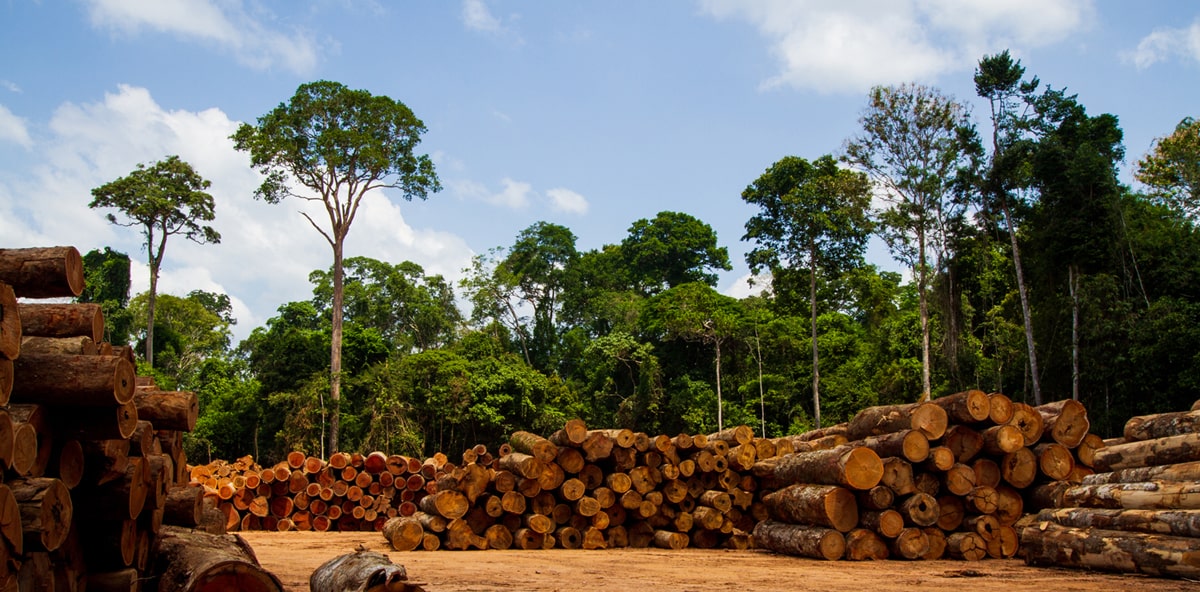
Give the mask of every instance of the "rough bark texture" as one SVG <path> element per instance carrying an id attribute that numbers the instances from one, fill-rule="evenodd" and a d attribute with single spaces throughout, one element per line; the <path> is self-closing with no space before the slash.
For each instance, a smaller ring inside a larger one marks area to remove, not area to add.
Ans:
<path id="1" fill-rule="evenodd" d="M 948 425 L 948 419 L 945 410 L 932 402 L 869 407 L 857 413 L 849 423 L 846 435 L 851 441 L 873 436 L 909 429 L 921 430 L 930 440 L 942 437 Z"/>
<path id="2" fill-rule="evenodd" d="M 0 403 L 8 404 L 14 383 L 14 365 L 11 359 L 0 357 Z"/>
<path id="3" fill-rule="evenodd" d="M 158 577 L 160 592 L 199 592 L 237 590 L 245 592 L 282 592 L 282 583 L 272 574 L 262 569 L 249 545 L 237 534 L 217 535 L 167 525 L 155 542 L 154 572 Z"/>
<path id="4" fill-rule="evenodd" d="M 981 422 L 988 419 L 991 411 L 990 401 L 988 395 L 979 389 L 966 391 L 934 399 L 931 401 L 946 410 L 950 423 L 969 424 Z"/>
<path id="5" fill-rule="evenodd" d="M 790 555 L 830 560 L 840 560 L 845 553 L 846 544 L 844 536 L 836 530 L 819 527 L 787 524 L 770 520 L 765 520 L 758 523 L 753 530 L 754 543 L 756 547 Z"/>
<path id="6" fill-rule="evenodd" d="M 1200 461 L 1192 461 L 1183 463 L 1132 468 L 1109 472 L 1097 473 L 1086 476 L 1082 479 L 1082 484 L 1093 485 L 1108 483 L 1134 483 L 1152 481 L 1200 481 Z"/>
<path id="7" fill-rule="evenodd" d="M 1086 508 L 1043 509 L 1037 516 L 1038 521 L 1054 522 L 1059 525 L 1078 528 L 1092 528 L 1200 538 L 1200 510 L 1154 510 Z"/>
<path id="8" fill-rule="evenodd" d="M 1152 481 L 1140 483 L 1115 483 L 1095 485 L 1079 485 L 1067 489 L 1064 494 L 1063 505 L 1068 506 L 1103 508 L 1148 509 L 1200 509 L 1200 482 L 1164 482 Z"/>
<path id="9" fill-rule="evenodd" d="M 10 399 L 14 402 L 43 404 L 74 407 L 99 407 L 121 405 L 129 402 L 133 399 L 135 374 L 133 367 L 125 359 L 114 356 L 31 354 L 22 356 L 14 361 L 15 381 Z"/>
<path id="10" fill-rule="evenodd" d="M 27 354 L 79 355 L 96 355 L 100 352 L 97 343 L 90 337 L 85 336 L 65 337 L 54 337 L 26 336 L 21 338 L 20 347 L 21 352 Z"/>
<path id="11" fill-rule="evenodd" d="M 73 512 L 72 500 L 68 490 L 58 479 L 44 478 L 10 481 L 8 485 L 19 508 L 24 541 L 25 551 L 34 550 L 53 551 L 59 547 L 67 537 L 72 522 Z"/>
<path id="12" fill-rule="evenodd" d="M 1142 573 L 1157 576 L 1200 578 L 1200 563 L 1196 559 L 1200 554 L 1200 539 L 1097 529 L 1080 529 L 1043 522 L 1021 530 L 1021 542 L 1026 564 L 1038 566 L 1055 566 L 1124 573 Z"/>
<path id="13" fill-rule="evenodd" d="M 871 449 L 880 457 L 902 457 L 913 463 L 922 462 L 929 456 L 930 450 L 929 438 L 922 432 L 918 430 L 907 429 L 896 432 L 869 437 L 846 444 L 850 446 L 860 446 Z"/>
<path id="14" fill-rule="evenodd" d="M 198 399 L 193 391 L 167 391 L 137 388 L 132 400 L 137 408 L 139 420 L 151 421 L 155 429 L 165 429 L 193 432 L 198 416 Z"/>
<path id="15" fill-rule="evenodd" d="M 0 283 L 0 358 L 12 360 L 18 356 L 21 348 L 23 335 L 20 317 L 18 313 L 18 302 L 12 287 L 4 283 Z"/>
<path id="16" fill-rule="evenodd" d="M 807 483 L 847 486 L 853 489 L 866 490 L 878 485 L 883 475 L 883 466 L 879 456 L 868 448 L 843 448 L 795 454 L 784 459 L 777 465 L 775 472 L 775 480 L 780 484 Z"/>
<path id="17" fill-rule="evenodd" d="M 859 519 L 855 495 L 843 487 L 826 485 L 795 484 L 766 495 L 763 500 L 774 519 L 792 524 L 801 523 L 830 527 L 842 532 L 848 532 L 855 527 Z"/>
<path id="18" fill-rule="evenodd" d="M 0 281 L 11 286 L 18 297 L 25 298 L 43 298 L 74 297 L 80 294 L 84 286 L 84 275 L 82 259 L 77 249 L 69 246 L 56 247 L 0 249 Z"/>
<path id="19" fill-rule="evenodd" d="M 549 440 L 530 432 L 518 431 L 511 435 L 509 442 L 514 451 L 530 455 L 543 463 L 548 463 L 554 461 L 558 453 L 557 446 Z"/>
<path id="20" fill-rule="evenodd" d="M 1200 432 L 1108 446 L 1096 451 L 1093 466 L 1097 471 L 1104 472 L 1132 468 L 1181 463 L 1200 460 Z"/>
<path id="21" fill-rule="evenodd" d="M 1123 435 L 1126 442 L 1140 441 L 1200 432 L 1200 411 L 1187 411 L 1185 412 L 1173 412 L 1150 415 L 1138 416 L 1128 419 L 1124 426 Z"/>
<path id="22" fill-rule="evenodd" d="M 38 303 L 20 303 L 18 308 L 23 336 L 65 337 L 86 336 L 98 343 L 103 340 L 104 330 L 104 319 L 100 305 L 88 303 L 70 304 Z"/>

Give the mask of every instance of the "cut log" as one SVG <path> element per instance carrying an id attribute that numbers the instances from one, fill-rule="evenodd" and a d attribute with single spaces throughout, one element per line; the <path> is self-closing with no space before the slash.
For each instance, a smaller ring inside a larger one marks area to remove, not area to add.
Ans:
<path id="1" fill-rule="evenodd" d="M 814 429 L 796 436 L 794 440 L 803 441 L 810 441 L 820 439 L 829 436 L 838 436 L 847 437 L 849 427 L 848 423 L 842 423 L 822 428 Z"/>
<path id="2" fill-rule="evenodd" d="M 886 538 L 891 539 L 899 535 L 904 530 L 904 517 L 898 511 L 891 509 L 879 511 L 861 512 L 859 525 L 863 528 L 869 529 L 877 533 Z"/>
<path id="3" fill-rule="evenodd" d="M 930 545 L 928 537 L 921 528 L 910 527 L 902 530 L 900 534 L 889 543 L 892 556 L 899 558 L 913 560 L 919 559 L 929 552 Z"/>
<path id="4" fill-rule="evenodd" d="M 142 513 L 149 490 L 150 483 L 148 463 L 142 457 L 128 458 L 123 478 L 115 479 L 100 486 L 89 486 L 84 488 L 77 497 L 75 517 L 79 520 L 114 519 L 136 519 Z"/>
<path id="5" fill-rule="evenodd" d="M 127 439 L 131 437 L 136 429 L 138 419 L 136 405 L 131 401 L 123 405 L 89 408 L 76 408 L 56 407 L 52 419 L 54 433 L 60 437 L 88 440 Z"/>
<path id="6" fill-rule="evenodd" d="M 1025 403 L 1012 402 L 1013 414 L 1008 424 L 1017 427 L 1022 433 L 1024 440 L 1024 446 L 1031 446 L 1040 440 L 1044 431 L 1044 421 L 1041 414 L 1033 407 Z"/>
<path id="7" fill-rule="evenodd" d="M 395 551 L 410 551 L 416 549 L 423 541 L 424 530 L 419 520 L 413 517 L 406 517 L 399 516 L 388 519 L 381 530 L 384 537 Z"/>
<path id="8" fill-rule="evenodd" d="M 853 489 L 866 490 L 878 485 L 883 475 L 883 465 L 878 455 L 868 448 L 851 447 L 794 454 L 781 460 L 774 470 L 774 480 L 780 484 L 807 483 L 845 486 Z"/>
<path id="9" fill-rule="evenodd" d="M 930 440 L 941 438 L 948 425 L 947 414 L 943 408 L 933 403 L 913 403 L 907 404 L 869 407 L 858 412 L 849 423 L 846 435 L 851 441 L 873 436 L 909 429 L 921 430 Z"/>
<path id="10" fill-rule="evenodd" d="M 7 483 L 19 508 L 23 533 L 23 546 L 26 551 L 35 550 L 53 551 L 61 545 L 67 536 L 72 522 L 73 506 L 69 491 L 60 480 L 51 478 L 35 478 L 22 480 L 14 480 Z"/>
<path id="11" fill-rule="evenodd" d="M 204 491 L 202 487 L 185 485 L 168 489 L 164 511 L 164 524 L 186 527 L 195 527 L 199 524 L 202 517 Z"/>
<path id="12" fill-rule="evenodd" d="M 1082 479 L 1082 485 L 1094 485 L 1106 483 L 1132 483 L 1152 481 L 1200 481 L 1200 460 L 1181 463 L 1132 468 L 1089 475 Z"/>
<path id="13" fill-rule="evenodd" d="M 1094 458 L 1093 468 L 1099 472 L 1106 472 L 1132 468 L 1182 463 L 1200 460 L 1200 432 L 1108 446 L 1096 451 Z"/>
<path id="14" fill-rule="evenodd" d="M 927 460 L 921 465 L 927 470 L 933 472 L 943 472 L 952 469 L 956 463 L 956 456 L 952 450 L 945 446 L 937 446 L 930 449 Z"/>
<path id="15" fill-rule="evenodd" d="M 931 527 L 922 529 L 926 536 L 929 543 L 929 551 L 920 558 L 924 560 L 934 560 L 941 559 L 946 553 L 947 544 L 946 539 L 946 533 L 941 529 L 934 527 Z"/>
<path id="16" fill-rule="evenodd" d="M 8 413 L 13 424 L 13 469 L 19 475 L 35 477 L 43 476 L 49 464 L 53 451 L 53 433 L 47 418 L 48 412 L 41 404 L 9 404 Z"/>
<path id="17" fill-rule="evenodd" d="M 1088 528 L 1084 529 L 1068 527 L 1046 522 L 1024 528 L 1021 532 L 1020 542 L 1027 565 L 1062 567 L 1124 573 L 1134 573 L 1195 579 L 1200 577 L 1200 567 L 1195 559 L 1200 553 L 1200 539 Z"/>
<path id="18" fill-rule="evenodd" d="M 1062 508 L 1060 509 L 1045 509 L 1038 513 L 1038 520 L 1052 522 L 1064 526 L 1079 528 L 1094 528 L 1176 536 L 1196 537 L 1200 538 L 1200 510 L 1151 510 L 1129 509 L 1079 508 Z"/>
<path id="19" fill-rule="evenodd" d="M 966 391 L 933 399 L 932 402 L 943 408 L 947 413 L 949 422 L 959 424 L 970 424 L 982 422 L 989 419 L 991 409 L 990 400 L 987 394 L 979 389 Z"/>
<path id="20" fill-rule="evenodd" d="M 944 445 L 951 450 L 955 457 L 956 462 L 965 463 L 971 460 L 983 449 L 984 441 L 982 434 L 976 430 L 963 425 L 954 425 L 949 428 L 944 436 Z"/>
<path id="21" fill-rule="evenodd" d="M 153 389 L 145 390 L 139 388 L 135 393 L 133 400 L 138 412 L 138 418 L 152 423 L 155 429 L 165 429 L 189 432 L 194 430 L 198 414 L 198 399 L 193 391 L 165 391 Z"/>
<path id="22" fill-rule="evenodd" d="M 27 354 L 56 355 L 97 355 L 99 351 L 96 342 L 89 336 L 59 337 L 24 336 L 20 342 L 20 352 Z"/>
<path id="23" fill-rule="evenodd" d="M 770 520 L 758 522 L 753 531 L 754 546 L 783 554 L 829 560 L 837 560 L 843 557 L 846 545 L 844 536 L 837 530 L 819 527 L 787 524 Z"/>
<path id="24" fill-rule="evenodd" d="M 1017 553 L 1019 549 L 1019 534 L 1012 526 L 1004 525 L 1000 525 L 996 530 L 991 538 L 985 539 L 988 556 L 999 559 L 1006 559 L 1014 557 Z"/>
<path id="25" fill-rule="evenodd" d="M 1079 447 L 1075 449 L 1076 458 L 1081 465 L 1091 468 L 1094 464 L 1095 453 L 1105 446 L 1103 439 L 1099 436 L 1095 434 L 1088 434 L 1084 438 Z"/>
<path id="26" fill-rule="evenodd" d="M 1141 483 L 1115 483 L 1095 485 L 1080 485 L 1068 488 L 1064 494 L 1063 504 L 1066 508 L 1071 506 L 1101 508 L 1146 509 L 1200 509 L 1200 482 L 1166 482 L 1152 481 Z"/>
<path id="27" fill-rule="evenodd" d="M 199 592 L 237 590 L 245 592 L 281 592 L 283 588 L 278 578 L 262 568 L 249 545 L 237 534 L 218 535 L 166 525 L 154 544 L 154 573 L 159 580 L 158 591 Z"/>
<path id="28" fill-rule="evenodd" d="M 1024 515 L 1024 499 L 1020 491 L 1006 485 L 1000 485 L 995 488 L 997 495 L 997 508 L 995 514 L 998 520 L 1005 525 L 1012 525 Z"/>
<path id="29" fill-rule="evenodd" d="M 655 546 L 664 549 L 678 550 L 686 548 L 691 540 L 687 534 L 662 530 L 655 530 L 653 540 Z"/>
<path id="30" fill-rule="evenodd" d="M 1045 404 L 1035 408 L 1043 418 L 1044 425 L 1043 438 L 1049 438 L 1071 450 L 1078 447 L 1088 433 L 1090 426 L 1086 409 L 1083 404 L 1076 400 L 1070 399 L 1066 399 Z"/>
<path id="31" fill-rule="evenodd" d="M 96 343 L 103 341 L 104 329 L 104 319 L 101 307 L 97 304 L 60 304 L 38 303 L 20 303 L 18 308 L 23 336 L 63 337 L 84 336 L 90 337 Z"/>
<path id="32" fill-rule="evenodd" d="M 447 491 L 439 491 L 433 494 L 422 497 L 419 506 L 422 511 L 431 514 L 436 514 L 450 520 L 459 519 L 466 515 L 470 508 L 470 504 L 464 495 L 456 491 L 449 490 Z"/>
<path id="33" fill-rule="evenodd" d="M 773 518 L 782 522 L 808 524 L 833 528 L 842 532 L 848 532 L 855 527 L 859 519 L 855 495 L 843 487 L 828 485 L 795 484 L 766 495 L 762 498 Z"/>
<path id="34" fill-rule="evenodd" d="M 939 501 L 929 495 L 917 492 L 910 496 L 901 502 L 898 509 L 907 524 L 923 527 L 933 526 L 937 523 L 940 513 Z"/>
<path id="35" fill-rule="evenodd" d="M 1042 474 L 1054 481 L 1067 480 L 1074 468 L 1074 457 L 1069 448 L 1056 442 L 1044 442 L 1033 447 L 1032 451 L 1037 456 L 1039 469 Z"/>
<path id="36" fill-rule="evenodd" d="M 549 440 L 531 432 L 523 431 L 516 431 L 510 436 L 509 443 L 514 451 L 530 455 L 543 463 L 549 463 L 554 461 L 558 453 L 557 446 Z"/>
<path id="37" fill-rule="evenodd" d="M 888 545 L 877 533 L 865 528 L 857 528 L 852 530 L 845 535 L 846 543 L 845 559 L 854 561 L 871 560 L 886 560 L 889 556 Z"/>
<path id="38" fill-rule="evenodd" d="M 981 560 L 987 556 L 987 548 L 986 541 L 978 534 L 974 532 L 955 532 L 948 535 L 946 540 L 947 550 L 951 557 L 971 561 Z"/>
<path id="39" fill-rule="evenodd" d="M 1186 411 L 1182 412 L 1172 412 L 1132 417 L 1125 422 L 1123 435 L 1126 442 L 1131 442 L 1147 440 L 1200 432 L 1200 411 Z"/>
<path id="40" fill-rule="evenodd" d="M 588 433 L 585 422 L 581 419 L 575 418 L 565 422 L 563 429 L 558 431 L 551 435 L 549 439 L 555 444 L 560 447 L 571 446 L 579 446 L 586 440 Z"/>
<path id="41" fill-rule="evenodd" d="M 125 359 L 114 356 L 29 354 L 14 360 L 15 381 L 10 400 L 20 403 L 34 403 L 73 407 L 104 407 L 129 403 L 133 399 L 135 371 Z"/>
<path id="42" fill-rule="evenodd" d="M 958 529 L 962 523 L 965 517 L 965 506 L 962 497 L 953 495 L 945 495 L 937 498 L 938 506 L 939 506 L 937 524 L 938 528 L 947 531 L 953 531 Z"/>
<path id="43" fill-rule="evenodd" d="M 1038 473 L 1038 464 L 1036 455 L 1027 448 L 1021 448 L 1004 456 L 1000 463 L 1002 477 L 1007 482 L 1018 489 L 1024 489 L 1033 483 Z"/>
<path id="44" fill-rule="evenodd" d="M 746 425 L 739 425 L 707 436 L 710 441 L 716 440 L 728 443 L 731 447 L 735 446 L 748 444 L 752 442 L 754 438 L 754 433 L 753 429 Z"/>
<path id="45" fill-rule="evenodd" d="M 76 248 L 71 246 L 16 248 L 0 249 L 0 282 L 10 285 L 19 298 L 50 298 L 79 296 L 84 287 L 84 274 L 82 258 Z"/>
<path id="46" fill-rule="evenodd" d="M 989 418 L 992 423 L 999 425 L 1007 424 L 1011 419 L 1013 412 L 1012 402 L 1010 398 L 1000 393 L 989 393 L 989 399 L 990 409 Z"/>
<path id="47" fill-rule="evenodd" d="M 901 431 L 866 438 L 852 442 L 848 442 L 847 446 L 860 446 L 868 448 L 875 452 L 880 458 L 891 457 L 901 457 L 913 463 L 925 461 L 930 452 L 929 438 L 919 430 L 906 429 Z"/>
<path id="48" fill-rule="evenodd" d="M 883 510 L 891 507 L 895 498 L 895 494 L 890 488 L 885 485 L 878 485 L 868 490 L 859 492 L 857 499 L 858 505 L 868 510 Z"/>
<path id="49" fill-rule="evenodd" d="M 23 335 L 18 308 L 17 298 L 11 286 L 0 281 L 0 359 L 12 360 L 19 356 L 23 340 Z"/>
<path id="50" fill-rule="evenodd" d="M 14 365 L 12 360 L 0 356 L 0 403 L 7 404 L 10 398 L 14 382 Z"/>
<path id="51" fill-rule="evenodd" d="M 898 496 L 908 495 L 916 491 L 912 466 L 905 460 L 895 457 L 882 458 L 883 474 L 880 480 L 882 484 L 888 487 Z"/>
<path id="52" fill-rule="evenodd" d="M 24 535 L 21 510 L 9 486 L 0 483 L 0 535 L 4 542 L 0 545 L 0 549 L 8 548 L 17 555 L 23 554 L 24 547 L 23 543 Z M 0 561 L 0 572 L 3 572 L 4 563 Z"/>

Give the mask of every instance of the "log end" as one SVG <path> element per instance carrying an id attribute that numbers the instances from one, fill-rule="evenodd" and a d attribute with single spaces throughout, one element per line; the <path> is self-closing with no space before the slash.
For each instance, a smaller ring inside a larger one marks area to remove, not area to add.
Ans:
<path id="1" fill-rule="evenodd" d="M 882 479 L 884 472 L 883 464 L 878 454 L 868 448 L 856 447 L 847 452 L 843 459 L 845 470 L 845 478 L 849 487 L 861 490 L 868 490 L 879 484 Z"/>

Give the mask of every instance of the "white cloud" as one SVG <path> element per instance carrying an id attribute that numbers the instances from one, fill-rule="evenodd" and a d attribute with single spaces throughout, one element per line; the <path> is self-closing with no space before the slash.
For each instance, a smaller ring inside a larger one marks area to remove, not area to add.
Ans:
<path id="1" fill-rule="evenodd" d="M 11 81 L 7 80 L 0 79 L 0 87 L 1 87 L 13 93 L 21 93 L 22 89 L 15 83 Z"/>
<path id="2" fill-rule="evenodd" d="M 746 274 L 735 279 L 732 284 L 722 290 L 723 294 L 739 299 L 766 294 L 770 294 L 772 278 L 769 273 L 762 275 Z"/>
<path id="3" fill-rule="evenodd" d="M 496 37 L 507 38 L 517 45 L 521 45 L 524 41 L 514 30 L 501 19 L 494 16 L 483 0 L 464 0 L 462 7 L 462 20 L 465 27 L 470 30 L 482 32 Z M 509 17 L 509 22 L 520 17 L 514 15 Z"/>
<path id="4" fill-rule="evenodd" d="M 215 45 L 233 54 L 238 61 L 252 68 L 265 70 L 279 65 L 298 74 L 312 72 L 318 60 L 316 43 L 306 34 L 297 30 L 287 33 L 271 29 L 249 14 L 238 0 L 223 2 L 212 0 L 87 0 L 91 20 L 94 26 L 133 35 L 144 28 L 163 33 L 179 35 Z"/>
<path id="5" fill-rule="evenodd" d="M 753 24 L 771 45 L 771 51 L 780 62 L 781 72 L 762 83 L 765 88 L 784 86 L 828 92 L 863 92 L 873 85 L 915 81 L 928 81 L 944 73 L 971 68 L 984 53 L 1055 43 L 1088 24 L 1092 14 L 1091 0 L 1017 0 L 1006 2 L 981 0 L 769 0 L 748 3 L 740 0 L 699 0 L 703 11 L 718 19 L 740 19 Z"/>
<path id="6" fill-rule="evenodd" d="M 16 177 L 11 173 L 0 177 L 0 234 L 11 247 L 73 245 L 83 252 L 108 245 L 139 262 L 133 271 L 135 293 L 146 288 L 148 279 L 141 234 L 135 229 L 109 225 L 101 212 L 89 209 L 90 189 L 129 173 L 139 163 L 150 163 L 176 153 L 213 184 L 209 190 L 217 204 L 214 226 L 223 236 L 220 245 L 198 245 L 177 236 L 169 240 L 160 276 L 163 293 L 185 295 L 196 288 L 230 295 L 238 321 L 234 338 L 241 339 L 272 315 L 280 304 L 312 297 L 308 273 L 332 265 L 332 249 L 296 210 L 304 210 L 320 223 L 324 211 L 319 205 L 293 199 L 274 206 L 251 197 L 262 178 L 250 168 L 246 154 L 235 151 L 229 138 L 238 124 L 216 108 L 197 112 L 163 109 L 144 88 L 122 86 L 96 103 L 60 105 L 49 122 L 50 139 L 33 144 L 37 163 Z M 454 282 L 473 254 L 462 238 L 444 232 L 410 227 L 404 220 L 399 206 L 382 194 L 368 196 L 346 242 L 346 256 L 367 256 L 393 263 L 410 260 Z"/>
<path id="7" fill-rule="evenodd" d="M 588 210 L 589 204 L 585 197 L 573 191 L 563 188 L 555 188 L 547 191 L 546 194 L 549 199 L 554 210 L 576 214 L 585 214 Z"/>
<path id="8" fill-rule="evenodd" d="M 481 201 L 494 205 L 514 209 L 521 209 L 529 206 L 533 193 L 531 184 L 507 178 L 501 179 L 502 189 L 498 192 L 492 192 L 483 184 L 476 181 L 461 179 L 448 180 L 444 183 L 450 194 L 463 199 Z"/>
<path id="9" fill-rule="evenodd" d="M 1126 62 L 1131 62 L 1139 69 L 1145 69 L 1157 62 L 1176 57 L 1200 62 L 1200 19 L 1196 19 L 1190 26 L 1181 28 L 1162 28 L 1154 31 L 1142 39 L 1134 50 L 1123 52 L 1122 57 Z"/>
<path id="10" fill-rule="evenodd" d="M 21 146 L 27 149 L 32 147 L 32 141 L 27 128 L 25 121 L 11 112 L 8 108 L 0 103 L 0 142 L 11 142 Z"/>

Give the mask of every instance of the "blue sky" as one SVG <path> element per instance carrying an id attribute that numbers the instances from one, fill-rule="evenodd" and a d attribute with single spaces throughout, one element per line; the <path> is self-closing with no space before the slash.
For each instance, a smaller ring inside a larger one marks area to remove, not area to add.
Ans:
<path id="1" fill-rule="evenodd" d="M 454 280 L 474 254 L 511 244 L 519 231 L 541 220 L 570 227 L 582 251 L 621 241 L 633 221 L 667 210 L 686 212 L 713 226 L 736 268 L 720 278 L 721 291 L 744 295 L 744 222 L 755 212 L 741 201 L 740 192 L 778 158 L 836 154 L 854 132 L 871 85 L 924 82 L 969 104 L 982 124 L 987 107 L 975 100 L 971 72 L 981 56 L 1008 49 L 1041 81 L 1077 94 L 1090 113 L 1117 114 L 1126 135 L 1125 182 L 1132 164 L 1185 116 L 1200 116 L 1200 4 L 1185 1 L 931 0 L 441 1 L 437 2 L 200 0 L 7 1 L 0 5 L 0 247 L 75 245 L 81 252 L 108 245 L 133 256 L 136 292 L 149 285 L 139 233 L 106 223 L 102 212 L 89 210 L 90 189 L 171 154 L 178 154 L 211 181 L 222 244 L 201 247 L 177 238 L 168 243 L 160 290 L 182 295 L 194 289 L 225 292 L 234 300 L 238 339 L 273 315 L 279 304 L 311 296 L 307 274 L 332 262 L 330 248 L 299 214 L 299 201 L 270 205 L 251 199 L 259 179 L 227 138 L 241 121 L 251 121 L 290 97 L 301 83 L 326 78 L 405 102 L 429 128 L 420 148 L 434 159 L 445 190 L 420 203 L 384 193 L 368 199 L 347 240 L 348 253 L 395 262 L 410 260 Z M 872 248 L 872 261 L 895 269 L 883 248 Z"/>

